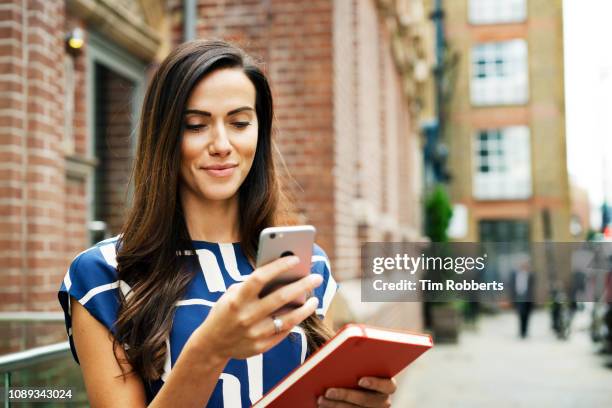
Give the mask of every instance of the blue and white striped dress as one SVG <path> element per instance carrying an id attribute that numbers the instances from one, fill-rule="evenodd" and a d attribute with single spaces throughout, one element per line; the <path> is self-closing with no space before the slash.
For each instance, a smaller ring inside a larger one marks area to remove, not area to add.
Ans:
<path id="1" fill-rule="evenodd" d="M 253 270 L 238 243 L 220 244 L 202 241 L 193 241 L 195 253 L 183 252 L 181 256 L 189 256 L 192 261 L 187 263 L 197 271 L 182 300 L 178 301 L 172 328 L 166 343 L 168 351 L 162 378 L 147 386 L 147 396 L 150 401 L 162 386 L 190 335 L 203 321 L 214 304 L 230 285 L 244 280 Z M 118 289 L 127 295 L 130 289 L 127 283 L 117 280 L 116 264 L 116 252 L 117 236 L 99 243 L 76 256 L 69 268 L 57 296 L 65 314 L 65 320 L 71 348 L 74 358 L 78 362 L 77 354 L 73 345 L 69 296 L 73 296 L 98 320 L 113 333 L 118 309 Z M 242 360 L 230 360 L 220 377 L 208 403 L 207 407 L 248 407 L 266 393 L 280 380 L 304 361 L 308 353 L 305 335 L 301 327 L 295 327 L 288 337 L 267 352 Z M 330 272 L 329 260 L 321 248 L 315 244 L 313 251 L 311 271 L 323 276 L 323 282 L 314 292 L 319 301 L 317 314 L 322 318 L 325 314 L 338 287 Z"/>

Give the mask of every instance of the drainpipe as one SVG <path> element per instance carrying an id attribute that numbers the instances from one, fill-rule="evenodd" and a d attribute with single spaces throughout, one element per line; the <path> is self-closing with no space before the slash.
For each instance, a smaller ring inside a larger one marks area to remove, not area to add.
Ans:
<path id="1" fill-rule="evenodd" d="M 434 10 L 431 17 L 434 22 L 436 30 L 436 67 L 434 68 L 434 72 L 436 84 L 436 114 L 438 121 L 437 143 L 442 138 L 444 130 L 444 95 L 442 89 L 442 82 L 444 78 L 444 53 L 446 46 L 446 42 L 444 38 L 444 10 L 442 7 L 442 0 L 436 0 Z"/>
<path id="2" fill-rule="evenodd" d="M 428 126 L 424 129 L 426 137 L 425 156 L 425 160 L 427 164 L 428 181 L 425 187 L 430 188 L 439 183 L 447 182 L 446 169 L 443 161 L 446 158 L 441 156 L 444 152 L 441 144 L 444 132 L 444 103 L 443 84 L 445 65 L 444 59 L 446 44 L 444 30 L 444 17 L 443 0 L 435 0 L 433 4 L 433 9 L 429 16 L 434 25 L 435 31 L 435 66 L 433 71 L 434 75 L 436 121 Z"/>
<path id="3" fill-rule="evenodd" d="M 183 40 L 188 41 L 192 40 L 196 38 L 196 24 L 197 4 L 197 0 L 183 0 Z"/>

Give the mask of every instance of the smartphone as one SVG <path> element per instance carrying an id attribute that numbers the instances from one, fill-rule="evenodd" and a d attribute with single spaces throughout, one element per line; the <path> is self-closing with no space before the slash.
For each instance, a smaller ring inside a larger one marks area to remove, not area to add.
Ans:
<path id="1" fill-rule="evenodd" d="M 276 277 L 274 280 L 265 285 L 259 295 L 260 298 L 265 296 L 281 287 L 310 274 L 312 253 L 316 231 L 315 227 L 311 225 L 301 225 L 297 226 L 289 226 L 265 228 L 260 235 L 256 263 L 257 267 L 264 265 L 281 257 L 295 255 L 299 257 L 300 261 L 298 265 Z M 293 309 L 301 306 L 307 299 L 307 293 L 287 304 L 284 308 Z"/>

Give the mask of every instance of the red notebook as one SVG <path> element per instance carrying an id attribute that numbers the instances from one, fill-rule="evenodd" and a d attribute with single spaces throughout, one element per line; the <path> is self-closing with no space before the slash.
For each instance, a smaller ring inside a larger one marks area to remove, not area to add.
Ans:
<path id="1" fill-rule="evenodd" d="M 431 336 L 358 324 L 347 324 L 336 335 L 254 404 L 252 408 L 280 408 L 284 407 L 301 408 L 312 408 L 317 406 L 317 398 L 324 393 L 326 389 L 331 387 L 352 388 L 359 388 L 358 381 L 362 376 L 393 377 L 423 353 L 433 346 Z"/>

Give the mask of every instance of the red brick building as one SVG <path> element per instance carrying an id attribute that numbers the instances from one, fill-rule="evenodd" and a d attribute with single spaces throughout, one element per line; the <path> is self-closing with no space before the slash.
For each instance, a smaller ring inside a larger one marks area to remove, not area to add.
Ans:
<path id="1" fill-rule="evenodd" d="M 465 235 L 455 237 L 463 241 L 522 242 L 550 240 L 569 243 L 577 238 L 570 233 L 571 208 L 570 189 L 566 158 L 563 29 L 563 0 L 543 2 L 522 0 L 501 0 L 494 3 L 484 0 L 458 0 L 445 2 L 447 36 L 454 51 L 461 56 L 456 71 L 456 90 L 449 106 L 448 140 L 450 151 L 449 164 L 453 177 L 449 188 L 454 202 L 465 206 L 467 213 Z"/>
<path id="2" fill-rule="evenodd" d="M 9 0 L 0 5 L 0 255 L 0 310 L 57 310 L 56 291 L 71 259 L 93 241 L 118 233 L 125 206 L 127 178 L 136 137 L 133 131 L 147 76 L 173 45 L 183 41 L 190 20 L 197 38 L 218 37 L 236 41 L 264 62 L 274 93 L 278 130 L 276 138 L 295 183 L 291 186 L 304 220 L 318 226 L 318 242 L 331 258 L 336 278 L 342 280 L 359 276 L 359 245 L 362 240 L 415 240 L 421 236 L 421 154 L 417 106 L 421 83 L 415 79 L 414 66 L 425 59 L 421 25 L 425 18 L 420 1 L 380 1 L 334 0 L 297 1 L 257 0 L 245 1 L 73 0 L 59 1 Z M 82 29 L 85 44 L 77 52 L 68 51 L 65 37 L 76 28 Z M 417 313 L 406 318 L 411 326 L 418 325 Z"/>

